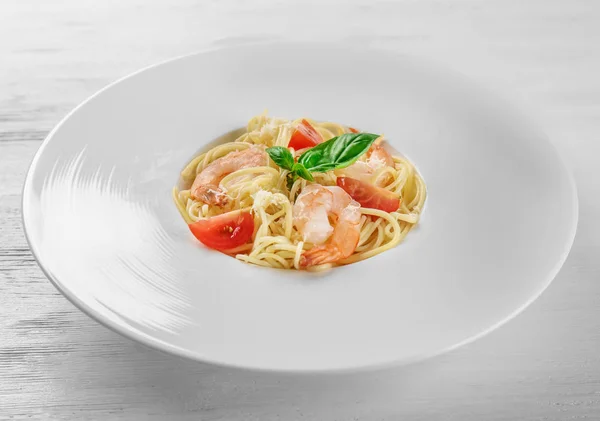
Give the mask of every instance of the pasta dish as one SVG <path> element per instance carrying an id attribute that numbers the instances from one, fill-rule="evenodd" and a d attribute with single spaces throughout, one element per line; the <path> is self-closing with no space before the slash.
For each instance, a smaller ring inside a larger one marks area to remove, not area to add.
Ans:
<path id="1" fill-rule="evenodd" d="M 181 172 L 181 188 L 175 187 L 173 191 L 174 201 L 194 236 L 206 246 L 251 264 L 275 268 L 321 270 L 366 259 L 397 246 L 418 222 L 426 197 L 425 183 L 411 162 L 391 151 L 382 136 L 329 122 L 319 122 L 308 119 L 288 120 L 270 117 L 264 114 L 251 118 L 245 132 L 234 141 L 216 146 L 193 159 Z"/>

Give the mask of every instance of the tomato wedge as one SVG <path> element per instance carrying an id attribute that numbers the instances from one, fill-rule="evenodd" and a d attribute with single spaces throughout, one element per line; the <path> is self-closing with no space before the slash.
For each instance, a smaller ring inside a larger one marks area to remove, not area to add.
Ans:
<path id="1" fill-rule="evenodd" d="M 192 234 L 201 242 L 208 247 L 221 251 L 231 249 L 243 245 L 252 237 L 254 230 L 254 219 L 250 212 L 235 211 L 198 221 L 189 225 Z"/>
<path id="2" fill-rule="evenodd" d="M 377 209 L 387 212 L 392 212 L 398 210 L 400 203 L 400 198 L 392 192 L 368 183 L 348 177 L 337 177 L 337 185 L 347 192 L 350 196 L 364 207 Z"/>
<path id="3" fill-rule="evenodd" d="M 292 148 L 297 151 L 298 150 L 306 148 L 313 147 L 323 142 L 323 138 L 309 122 L 304 118 L 296 128 L 292 135 L 288 146 Z"/>

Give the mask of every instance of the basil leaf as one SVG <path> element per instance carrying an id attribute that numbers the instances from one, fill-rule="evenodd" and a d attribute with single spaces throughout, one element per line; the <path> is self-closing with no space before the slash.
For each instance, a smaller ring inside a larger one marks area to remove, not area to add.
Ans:
<path id="1" fill-rule="evenodd" d="M 359 157 L 365 153 L 376 139 L 380 137 L 379 135 L 367 133 L 346 133 L 322 143 L 308 150 L 301 155 L 298 161 L 301 164 L 309 171 L 314 172 L 326 172 L 335 169 L 344 168 L 354 163 Z"/>
<path id="2" fill-rule="evenodd" d="M 280 167 L 287 170 L 291 171 L 294 165 L 294 158 L 291 152 L 286 147 L 276 146 L 265 149 L 269 155 L 272 160 Z"/>
<path id="3" fill-rule="evenodd" d="M 292 172 L 305 179 L 309 181 L 314 181 L 314 179 L 312 175 L 302 164 L 298 163 L 297 163 L 293 165 Z"/>

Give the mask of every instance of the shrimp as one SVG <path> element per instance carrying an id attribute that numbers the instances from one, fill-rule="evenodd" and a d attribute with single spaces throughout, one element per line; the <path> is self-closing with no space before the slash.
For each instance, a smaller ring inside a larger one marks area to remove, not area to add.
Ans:
<path id="1" fill-rule="evenodd" d="M 193 199 L 199 200 L 208 204 L 222 207 L 228 203 L 230 198 L 219 186 L 220 181 L 227 175 L 238 170 L 252 167 L 263 166 L 267 164 L 267 157 L 264 146 L 260 145 L 255 145 L 245 150 L 231 152 L 224 156 L 212 162 L 197 175 L 191 188 L 191 195 Z"/>
<path id="2" fill-rule="evenodd" d="M 369 148 L 369 151 L 367 153 L 367 162 L 371 167 L 375 167 L 379 168 L 383 166 L 393 166 L 394 162 L 392 157 L 387 150 L 383 147 L 381 143 L 374 144 Z"/>
<path id="3" fill-rule="evenodd" d="M 373 183 L 372 177 L 377 170 L 387 166 L 394 167 L 394 162 L 392 157 L 386 149 L 379 143 L 374 143 L 367 152 L 365 159 L 358 160 L 353 164 L 346 168 L 335 171 L 336 176 L 342 176 L 349 177 L 370 183 Z M 385 185 L 388 181 L 387 177 L 381 177 L 376 180 L 375 184 L 381 187 Z"/>
<path id="4" fill-rule="evenodd" d="M 360 224 L 361 214 L 359 210 L 360 204 L 353 200 L 345 191 L 338 187 L 327 187 L 317 184 L 311 184 L 306 186 L 296 200 L 293 209 L 293 223 L 302 235 L 305 242 L 314 244 L 313 248 L 304 252 L 300 260 L 300 265 L 304 267 L 335 262 L 350 256 L 357 247 L 360 235 Z M 330 217 L 334 220 L 334 227 L 331 226 Z"/>

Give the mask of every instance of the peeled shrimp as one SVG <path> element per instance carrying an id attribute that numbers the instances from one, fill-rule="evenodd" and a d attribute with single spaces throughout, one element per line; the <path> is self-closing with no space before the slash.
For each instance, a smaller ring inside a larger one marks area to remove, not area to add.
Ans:
<path id="1" fill-rule="evenodd" d="M 386 149 L 379 143 L 374 143 L 369 149 L 365 155 L 365 159 L 358 160 L 353 164 L 346 168 L 338 170 L 335 172 L 337 176 L 342 176 L 349 177 L 370 183 L 374 182 L 372 179 L 375 172 L 380 169 L 387 166 L 394 167 L 394 162 L 392 157 Z M 378 180 L 375 180 L 375 184 L 381 187 L 387 183 L 387 178 L 380 177 Z"/>
<path id="2" fill-rule="evenodd" d="M 260 145 L 256 145 L 244 150 L 231 152 L 224 156 L 212 162 L 197 175 L 191 188 L 191 194 L 192 198 L 211 205 L 222 206 L 226 205 L 229 201 L 229 197 L 219 186 L 220 181 L 227 175 L 238 170 L 252 167 L 263 166 L 267 164 L 267 157 L 264 146 Z"/>
<path id="3" fill-rule="evenodd" d="M 345 191 L 338 187 L 327 187 L 317 184 L 310 184 L 305 187 L 297 198 L 293 208 L 293 222 L 297 229 L 302 235 L 305 242 L 314 244 L 313 248 L 304 252 L 300 260 L 300 265 L 304 267 L 335 262 L 350 256 L 356 248 L 360 237 L 360 224 L 361 214 L 359 210 L 360 205 L 349 196 Z M 330 222 L 330 217 L 335 221 L 333 227 Z"/>
<path id="4" fill-rule="evenodd" d="M 394 162 L 392 157 L 387 150 L 383 147 L 381 143 L 374 144 L 369 148 L 369 151 L 367 153 L 367 162 L 370 166 L 379 168 L 385 166 L 393 166 Z"/>

